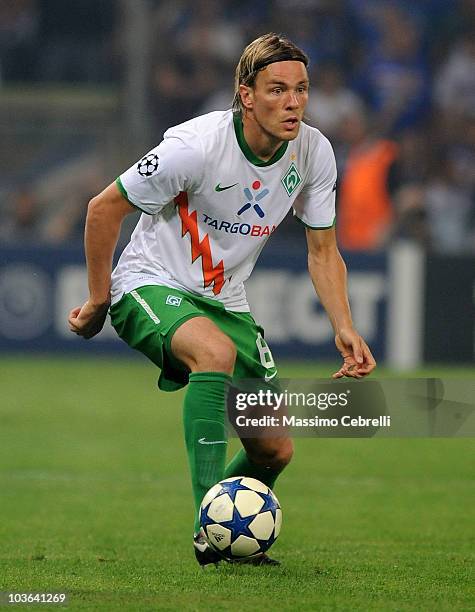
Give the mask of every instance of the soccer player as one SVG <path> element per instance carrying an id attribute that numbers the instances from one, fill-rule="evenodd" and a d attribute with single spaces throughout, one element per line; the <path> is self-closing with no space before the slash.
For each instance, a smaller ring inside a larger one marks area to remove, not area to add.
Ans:
<path id="1" fill-rule="evenodd" d="M 243 449 L 225 466 L 227 439 L 225 427 L 225 396 L 233 377 L 271 380 L 278 374 L 262 330 L 250 314 L 243 286 L 269 236 L 292 207 L 295 217 L 305 225 L 310 277 L 334 328 L 336 346 L 344 360 L 334 378 L 367 376 L 376 364 L 367 345 L 353 327 L 346 289 L 346 269 L 335 241 L 335 207 L 336 165 L 330 142 L 317 130 L 302 122 L 308 96 L 307 55 L 290 41 L 275 34 L 266 34 L 247 45 L 236 67 L 234 109 L 206 114 L 169 129 L 161 143 L 89 202 L 85 233 L 85 243 L 90 297 L 85 304 L 72 310 L 69 317 L 70 330 L 88 339 L 100 332 L 108 311 L 117 334 L 133 348 L 142 352 L 160 368 L 159 389 L 172 391 L 188 385 L 184 401 L 183 420 L 196 512 L 206 491 L 223 477 L 254 476 L 272 488 L 293 454 L 290 437 L 242 439 Z M 124 217 L 138 208 L 143 213 L 112 274 L 112 258 Z M 199 529 L 198 515 L 195 523 L 194 546 L 197 561 L 203 565 L 221 560 L 209 547 Z M 252 560 L 253 564 L 272 564 L 277 562 L 264 555 Z"/>

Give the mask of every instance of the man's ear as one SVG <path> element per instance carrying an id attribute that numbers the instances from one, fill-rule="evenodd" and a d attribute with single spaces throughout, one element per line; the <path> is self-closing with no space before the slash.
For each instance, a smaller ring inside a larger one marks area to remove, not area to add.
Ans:
<path id="1" fill-rule="evenodd" d="M 239 93 L 243 107 L 247 110 L 251 110 L 253 107 L 253 91 L 251 87 L 241 84 L 239 87 Z"/>

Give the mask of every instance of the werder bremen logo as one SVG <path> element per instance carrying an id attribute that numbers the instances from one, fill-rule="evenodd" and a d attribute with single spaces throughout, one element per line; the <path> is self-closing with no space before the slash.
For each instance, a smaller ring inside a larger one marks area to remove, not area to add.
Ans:
<path id="1" fill-rule="evenodd" d="M 296 167 L 294 163 L 292 162 L 289 168 L 286 173 L 281 180 L 282 183 L 288 195 L 290 197 L 302 180 Z"/>

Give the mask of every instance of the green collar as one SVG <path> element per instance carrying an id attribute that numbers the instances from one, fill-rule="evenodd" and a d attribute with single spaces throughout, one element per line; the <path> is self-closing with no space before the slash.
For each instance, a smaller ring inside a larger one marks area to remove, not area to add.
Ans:
<path id="1" fill-rule="evenodd" d="M 273 164 L 282 158 L 286 151 L 289 143 L 286 141 L 279 147 L 272 157 L 267 161 L 262 160 L 254 154 L 246 141 L 244 136 L 242 120 L 240 113 L 233 113 L 233 120 L 236 137 L 240 148 L 247 160 L 256 166 L 263 167 L 268 166 Z"/>

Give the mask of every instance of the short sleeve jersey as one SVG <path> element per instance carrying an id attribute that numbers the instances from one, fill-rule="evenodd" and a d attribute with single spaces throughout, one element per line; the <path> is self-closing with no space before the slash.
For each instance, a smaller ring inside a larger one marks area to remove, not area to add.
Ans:
<path id="1" fill-rule="evenodd" d="M 167 130 L 161 143 L 120 176 L 116 182 L 123 195 L 143 213 L 112 275 L 112 302 L 118 301 L 123 294 L 144 285 L 157 284 L 179 289 L 222 302 L 226 309 L 236 311 L 249 311 L 243 282 L 248 278 L 265 243 L 292 207 L 295 216 L 307 226 L 317 229 L 331 228 L 335 219 L 336 163 L 330 143 L 317 129 L 302 123 L 296 139 L 283 143 L 270 160 L 264 162 L 255 156 L 245 141 L 241 117 L 230 110 L 209 113 Z"/>

